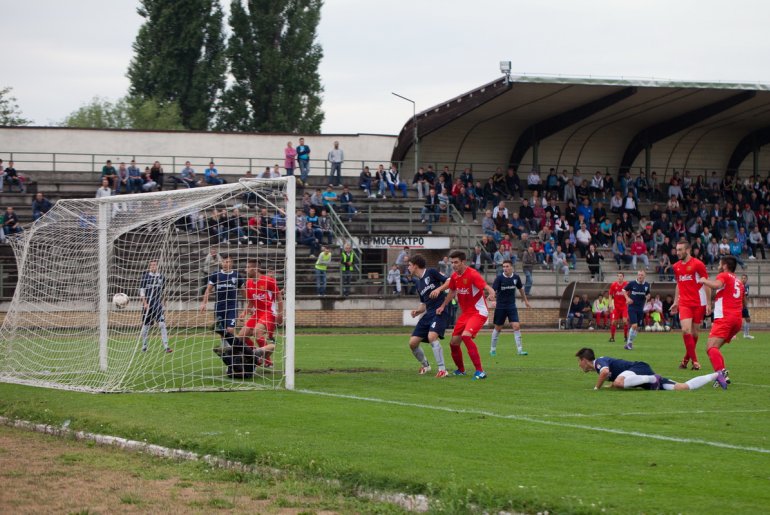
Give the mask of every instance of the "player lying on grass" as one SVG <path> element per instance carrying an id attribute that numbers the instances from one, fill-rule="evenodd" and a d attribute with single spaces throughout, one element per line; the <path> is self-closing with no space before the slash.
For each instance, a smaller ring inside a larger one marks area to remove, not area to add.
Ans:
<path id="1" fill-rule="evenodd" d="M 692 390 L 700 388 L 714 381 L 719 381 L 721 386 L 721 375 L 714 373 L 695 377 L 684 383 L 678 383 L 672 380 L 662 377 L 654 372 L 649 364 L 640 361 L 633 362 L 607 357 L 596 358 L 593 350 L 589 348 L 581 348 L 576 354 L 580 369 L 587 373 L 593 370 L 599 375 L 594 391 L 600 389 L 606 381 L 611 381 L 612 388 L 629 389 L 638 387 L 648 390 Z"/>

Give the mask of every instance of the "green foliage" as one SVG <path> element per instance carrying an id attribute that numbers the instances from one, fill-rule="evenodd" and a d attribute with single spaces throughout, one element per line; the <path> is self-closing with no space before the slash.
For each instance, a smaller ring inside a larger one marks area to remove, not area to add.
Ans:
<path id="1" fill-rule="evenodd" d="M 297 336 L 297 391 L 131 395 L 93 395 L 0 383 L 0 414 L 59 425 L 69 419 L 73 429 L 105 433 L 216 455 L 283 471 L 292 477 L 321 479 L 321 485 L 339 484 L 341 488 L 427 494 L 435 511 L 454 513 L 507 511 L 577 513 L 709 513 L 715 505 L 725 512 L 762 513 L 770 503 L 767 471 L 770 415 L 766 401 L 768 384 L 766 368 L 770 355 L 763 333 L 753 342 L 739 340 L 723 349 L 734 381 L 727 392 L 707 386 L 692 392 L 593 391 L 596 375 L 580 373 L 574 354 L 581 346 L 592 346 L 598 354 L 647 361 L 661 374 L 681 382 L 702 373 L 677 369 L 682 346 L 680 333 L 639 334 L 633 353 L 609 343 L 605 332 L 523 333 L 527 357 L 516 356 L 511 331 L 502 334 L 495 359 L 488 357 L 489 333 L 477 339 L 489 380 L 473 382 L 469 377 L 440 379 L 416 375 L 418 365 L 407 348 L 408 334 Z M 240 487 L 241 475 L 222 474 Z M 179 348 L 192 345 L 192 341 L 178 341 Z"/>
<path id="2" fill-rule="evenodd" d="M 179 107 L 175 102 L 161 103 L 154 99 L 147 100 L 122 98 L 114 103 L 106 99 L 95 97 L 88 103 L 83 105 L 64 119 L 61 125 L 66 127 L 77 128 L 108 128 L 154 130 L 179 130 L 183 129 Z"/>
<path id="3" fill-rule="evenodd" d="M 226 69 L 223 24 L 224 15 L 217 0 L 142 0 L 138 12 L 146 21 L 140 29 L 133 46 L 135 55 L 129 66 L 127 75 L 131 83 L 129 91 L 129 97 L 147 108 L 146 101 L 153 101 L 156 106 L 176 105 L 184 128 L 196 130 L 205 130 L 209 128 L 214 104 L 224 87 Z"/>
<path id="4" fill-rule="evenodd" d="M 216 127 L 221 130 L 269 132 L 319 133 L 324 116 L 321 107 L 322 86 L 318 69 L 323 54 L 320 46 L 315 41 L 323 0 L 247 0 L 244 6 L 241 0 L 232 0 L 229 22 L 231 29 L 227 53 L 234 82 L 224 93 L 218 111 Z"/>
<path id="5" fill-rule="evenodd" d="M 21 126 L 30 125 L 31 121 L 23 117 L 20 109 L 17 103 L 17 99 L 12 94 L 12 88 L 8 87 L 0 88 L 0 126 Z"/>

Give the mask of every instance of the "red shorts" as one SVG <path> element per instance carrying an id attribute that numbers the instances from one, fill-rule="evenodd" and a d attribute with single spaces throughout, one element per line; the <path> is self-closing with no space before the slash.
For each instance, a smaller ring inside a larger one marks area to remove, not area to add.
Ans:
<path id="1" fill-rule="evenodd" d="M 628 314 L 628 309 L 627 307 L 622 310 L 616 308 L 615 307 L 611 313 L 611 320 L 616 321 L 623 319 L 628 319 L 629 315 Z"/>
<path id="2" fill-rule="evenodd" d="M 721 338 L 725 343 L 729 343 L 742 329 L 742 318 L 728 318 L 730 319 L 721 318 L 714 320 L 711 330 L 709 334 L 709 338 Z"/>
<path id="3" fill-rule="evenodd" d="M 472 337 L 475 337 L 487 321 L 488 317 L 474 312 L 466 314 L 462 313 L 456 322 L 452 335 L 460 335 L 464 332 L 467 331 L 471 333 Z"/>
<path id="4" fill-rule="evenodd" d="M 688 306 L 679 306 L 679 316 L 680 320 L 684 320 L 691 319 L 694 324 L 700 324 L 703 322 L 705 315 L 705 306 L 698 306 L 694 307 Z"/>
<path id="5" fill-rule="evenodd" d="M 250 317 L 246 322 L 244 327 L 255 328 L 257 324 L 263 325 L 266 329 L 269 338 L 272 338 L 276 325 L 274 316 L 267 314 L 261 314 Z"/>

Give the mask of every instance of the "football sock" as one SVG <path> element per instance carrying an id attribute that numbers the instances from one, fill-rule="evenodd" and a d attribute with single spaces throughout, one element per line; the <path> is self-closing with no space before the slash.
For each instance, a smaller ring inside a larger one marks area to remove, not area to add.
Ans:
<path id="1" fill-rule="evenodd" d="M 518 351 L 520 352 L 523 350 L 522 343 L 522 338 L 521 331 L 517 329 L 514 333 L 515 343 Z"/>
<path id="2" fill-rule="evenodd" d="M 474 366 L 477 371 L 483 371 L 480 357 L 477 346 L 470 335 L 466 336 L 462 336 L 462 339 L 465 344 L 468 354 Z"/>
<path id="3" fill-rule="evenodd" d="M 691 390 L 697 389 L 716 380 L 717 373 L 705 374 L 707 375 L 697 376 L 685 382 Z"/>
<path id="4" fill-rule="evenodd" d="M 143 347 L 147 348 L 148 342 L 148 335 L 150 327 L 149 325 L 143 325 L 140 333 L 143 344 Z"/>
<path id="5" fill-rule="evenodd" d="M 451 345 L 450 343 L 450 347 L 452 358 L 458 370 L 464 372 L 465 370 L 463 361 L 462 350 L 459 344 L 457 345 Z"/>
<path id="6" fill-rule="evenodd" d="M 159 322 L 160 331 L 161 333 L 161 337 L 164 348 L 168 348 L 169 347 L 168 342 L 168 336 L 167 327 L 165 322 Z"/>
<path id="7" fill-rule="evenodd" d="M 439 370 L 446 370 L 443 353 L 443 349 L 439 341 L 437 340 L 431 343 L 432 350 Z"/>
<path id="8" fill-rule="evenodd" d="M 719 372 L 725 368 L 724 359 L 719 348 L 715 347 L 707 349 L 707 353 L 711 362 L 713 368 L 715 372 Z"/>
<path id="9" fill-rule="evenodd" d="M 424 366 L 428 366 L 428 362 L 422 349 L 419 345 L 416 348 L 412 349 L 412 352 L 415 357 L 419 363 L 420 363 Z"/>
<path id="10" fill-rule="evenodd" d="M 698 360 L 696 350 L 698 339 L 698 335 L 692 333 L 691 338 L 692 336 L 692 341 L 691 358 L 693 362 L 698 362 Z"/>
<path id="11" fill-rule="evenodd" d="M 616 326 L 615 324 L 611 324 L 610 331 L 610 335 L 613 340 L 615 338 L 616 330 Z"/>
<path id="12" fill-rule="evenodd" d="M 631 328 L 628 333 L 627 336 L 627 342 L 632 344 L 637 334 L 637 331 L 632 328 Z"/>
<path id="13" fill-rule="evenodd" d="M 497 329 L 493 329 L 492 335 L 491 338 L 491 351 L 496 351 L 497 344 L 500 333 Z"/>
<path id="14" fill-rule="evenodd" d="M 692 334 L 683 334 L 682 336 L 684 344 L 686 350 L 685 355 L 685 360 L 697 361 L 697 357 L 695 355 L 695 343 L 694 338 Z"/>
<path id="15" fill-rule="evenodd" d="M 629 389 L 644 384 L 652 383 L 656 381 L 656 377 L 653 375 L 634 375 L 625 378 L 624 383 L 624 389 Z"/>
<path id="16" fill-rule="evenodd" d="M 744 322 L 743 327 L 743 334 L 744 336 L 748 336 L 750 331 L 750 323 L 748 322 Z"/>
<path id="17" fill-rule="evenodd" d="M 261 337 L 256 340 L 256 342 L 258 347 L 261 348 L 265 346 L 266 344 L 266 339 L 263 337 Z"/>

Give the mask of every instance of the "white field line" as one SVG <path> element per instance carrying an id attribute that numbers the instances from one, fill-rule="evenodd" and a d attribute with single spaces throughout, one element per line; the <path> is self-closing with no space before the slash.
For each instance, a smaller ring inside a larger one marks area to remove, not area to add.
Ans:
<path id="1" fill-rule="evenodd" d="M 648 417 L 652 415 L 660 416 L 671 415 L 681 415 L 694 414 L 698 415 L 705 414 L 750 414 L 769 413 L 770 409 L 738 409 L 734 410 L 679 410 L 670 412 L 658 411 L 654 413 L 646 412 L 601 413 L 592 413 L 588 414 L 578 413 L 556 414 L 548 414 L 528 415 L 533 417 L 554 418 L 591 418 L 614 417 L 632 417 L 639 416 Z"/>
<path id="2" fill-rule="evenodd" d="M 411 408 L 415 408 L 453 413 L 460 413 L 486 416 L 486 417 L 526 422 L 537 424 L 613 434 L 647 439 L 707 446 L 763 454 L 770 454 L 770 449 L 760 447 L 744 446 L 721 442 L 689 438 L 684 438 L 632 431 L 549 420 L 545 420 L 529 416 L 501 414 L 489 411 L 447 407 L 360 396 L 301 389 L 296 389 L 297 393 L 362 401 Z"/>

